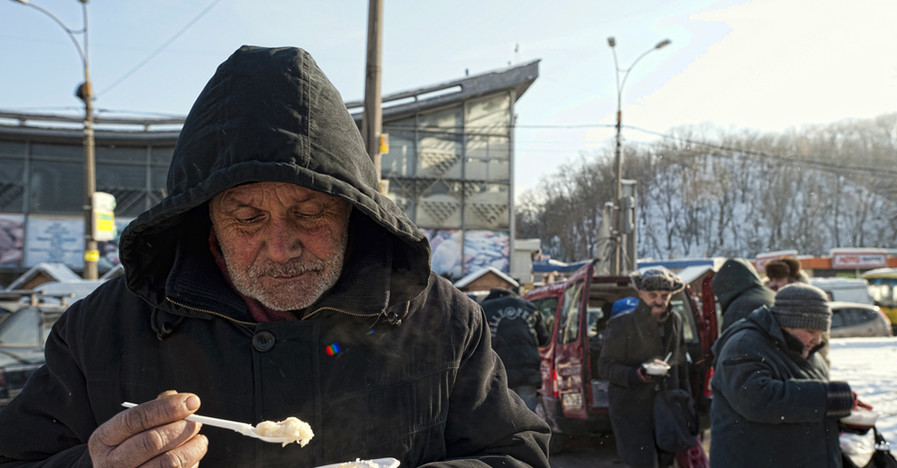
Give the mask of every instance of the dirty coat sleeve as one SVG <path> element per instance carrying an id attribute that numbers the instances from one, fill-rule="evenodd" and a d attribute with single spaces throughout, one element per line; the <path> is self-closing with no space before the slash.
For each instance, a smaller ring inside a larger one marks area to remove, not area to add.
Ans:
<path id="1" fill-rule="evenodd" d="M 528 409 L 520 398 L 507 388 L 506 374 L 498 356 L 492 349 L 489 329 L 486 325 L 485 314 L 481 310 L 468 315 L 471 319 L 470 327 L 472 331 L 450 399 L 450 410 L 445 437 L 448 450 L 446 460 L 422 465 L 429 468 L 440 467 L 548 467 L 548 445 L 550 430 L 545 422 Z"/>
<path id="2" fill-rule="evenodd" d="M 629 388 L 629 375 L 636 368 L 623 362 L 632 358 L 626 355 L 627 341 L 631 338 L 627 328 L 636 325 L 628 319 L 631 317 L 619 316 L 608 322 L 606 334 L 607 337 L 599 359 L 598 368 L 601 377 L 620 387 Z"/>
<path id="3" fill-rule="evenodd" d="M 778 362 L 783 358 L 775 356 L 774 351 L 765 346 L 758 350 L 758 340 L 744 339 L 747 334 L 730 338 L 716 364 L 724 368 L 716 375 L 726 378 L 719 378 L 717 383 L 727 398 L 734 411 L 749 421 L 772 424 L 821 421 L 824 417 L 826 406 L 826 389 L 825 382 L 819 380 L 790 376 L 784 366 Z"/>

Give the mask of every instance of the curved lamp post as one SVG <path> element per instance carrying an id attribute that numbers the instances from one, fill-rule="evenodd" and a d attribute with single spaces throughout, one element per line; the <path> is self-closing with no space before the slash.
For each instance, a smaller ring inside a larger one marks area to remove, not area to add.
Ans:
<path id="1" fill-rule="evenodd" d="M 89 75 L 88 56 L 88 29 L 87 0 L 78 0 L 82 5 L 83 29 L 79 31 L 74 31 L 67 26 L 58 18 L 46 9 L 30 3 L 26 0 L 12 0 L 39 11 L 49 17 L 63 29 L 75 45 L 83 66 L 84 82 L 78 86 L 75 95 L 85 103 L 85 113 L 83 125 L 84 169 L 84 194 L 85 230 L 84 265 L 83 275 L 84 279 L 97 279 L 97 267 L 99 255 L 95 238 L 92 208 L 96 182 L 95 177 L 95 165 L 94 122 L 92 101 L 93 97 L 92 86 Z M 83 34 L 83 46 L 74 35 Z"/>
<path id="2" fill-rule="evenodd" d="M 663 48 L 671 43 L 670 39 L 665 39 L 646 51 L 636 58 L 628 68 L 623 69 L 619 68 L 615 47 L 615 37 L 610 37 L 606 40 L 612 50 L 614 59 L 617 95 L 615 166 L 614 226 L 613 237 L 614 249 L 611 267 L 612 274 L 619 275 L 623 274 L 622 231 L 622 209 L 621 205 L 622 191 L 622 170 L 621 135 L 622 113 L 621 109 L 622 91 L 630 71 L 644 56 L 655 50 Z M 623 73 L 622 81 L 619 76 Z M 629 254 L 634 255 L 634 251 Z"/>

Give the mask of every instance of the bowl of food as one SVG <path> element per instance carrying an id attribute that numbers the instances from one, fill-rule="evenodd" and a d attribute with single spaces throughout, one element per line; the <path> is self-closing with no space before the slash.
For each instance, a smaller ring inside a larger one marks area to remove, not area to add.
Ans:
<path id="1" fill-rule="evenodd" d="M 381 458 L 377 459 L 370 459 L 366 460 L 358 459 L 354 461 L 332 464 L 316 467 L 319 468 L 397 468 L 400 464 L 399 460 L 392 458 Z"/>
<path id="2" fill-rule="evenodd" d="M 867 429 L 873 427 L 877 420 L 879 414 L 875 411 L 859 407 L 852 410 L 850 414 L 839 421 L 852 428 L 861 429 Z"/>
<path id="3" fill-rule="evenodd" d="M 666 375 L 668 372 L 671 366 L 665 362 L 657 360 L 653 362 L 645 363 L 641 366 L 645 369 L 645 372 L 649 375 Z"/>

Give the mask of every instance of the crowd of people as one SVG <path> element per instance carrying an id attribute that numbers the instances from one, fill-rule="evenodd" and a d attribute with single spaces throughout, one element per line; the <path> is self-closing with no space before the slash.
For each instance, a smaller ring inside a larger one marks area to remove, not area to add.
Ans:
<path id="1" fill-rule="evenodd" d="M 728 259 L 715 274 L 710 284 L 721 310 L 721 335 L 713 346 L 713 398 L 710 410 L 710 467 L 779 467 L 786 466 L 841 467 L 842 457 L 839 445 L 840 420 L 858 407 L 870 408 L 859 400 L 847 382 L 830 381 L 825 353 L 832 314 L 825 291 L 808 284 L 797 260 L 789 258 L 768 263 L 764 280 L 751 262 L 740 258 Z M 684 285 L 679 277 L 660 266 L 631 274 L 634 288 L 638 291 L 638 304 L 633 312 L 610 319 L 599 364 L 600 377 L 610 380 L 610 415 L 619 456 L 630 467 L 672 467 L 673 455 L 659 447 L 652 410 L 658 393 L 670 387 L 688 390 L 687 364 L 678 316 L 670 310 L 669 299 Z M 645 364 L 663 355 L 669 356 L 670 372 L 660 378 L 646 374 Z"/>
<path id="2" fill-rule="evenodd" d="M 404 466 L 548 466 L 549 427 L 533 412 L 541 379 L 538 349 L 549 337 L 532 305 L 510 291 L 494 291 L 480 306 L 432 271 L 429 241 L 396 204 L 378 191 L 378 176 L 340 95 L 309 54 L 301 49 L 243 46 L 222 63 L 198 97 L 185 122 L 171 160 L 166 198 L 131 222 L 121 236 L 120 256 L 125 272 L 74 305 L 58 320 L 46 342 L 46 363 L 0 414 L 0 466 L 280 466 L 315 466 L 358 459 L 394 457 Z M 712 284 L 723 312 L 722 335 L 714 347 L 711 462 L 718 467 L 839 466 L 838 419 L 858 403 L 847 382 L 830 382 L 822 351 L 832 316 L 824 292 L 803 283 L 798 262 L 768 263 L 766 285 L 749 261 L 730 259 L 719 271 Z M 670 299 L 687 285 L 677 275 L 661 267 L 632 273 L 632 285 L 638 295 L 614 305 L 596 369 L 609 383 L 610 418 L 620 457 L 631 467 L 671 466 L 674 453 L 656 445 L 652 408 L 656 394 L 669 388 L 691 392 L 682 318 L 672 311 Z M 269 444 L 185 419 L 197 413 L 246 422 L 297 417 L 309 423 L 315 435 L 306 446 Z M 662 374 L 646 372 L 646 363 L 668 367 Z"/>

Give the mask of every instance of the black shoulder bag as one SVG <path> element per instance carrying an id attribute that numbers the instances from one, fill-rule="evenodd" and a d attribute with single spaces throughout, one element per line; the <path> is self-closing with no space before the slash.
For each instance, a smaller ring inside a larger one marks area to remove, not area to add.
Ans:
<path id="1" fill-rule="evenodd" d="M 655 441 L 661 450 L 674 453 L 685 451 L 694 446 L 698 442 L 696 437 L 699 432 L 699 424 L 697 415 L 691 402 L 691 396 L 687 391 L 678 388 L 662 389 L 655 397 L 653 410 Z"/>
<path id="2" fill-rule="evenodd" d="M 890 445 L 874 425 L 873 427 L 875 442 L 875 448 L 870 460 L 867 464 L 862 467 L 857 467 L 846 453 L 842 453 L 842 462 L 844 468 L 897 468 L 897 460 L 890 451 Z"/>

